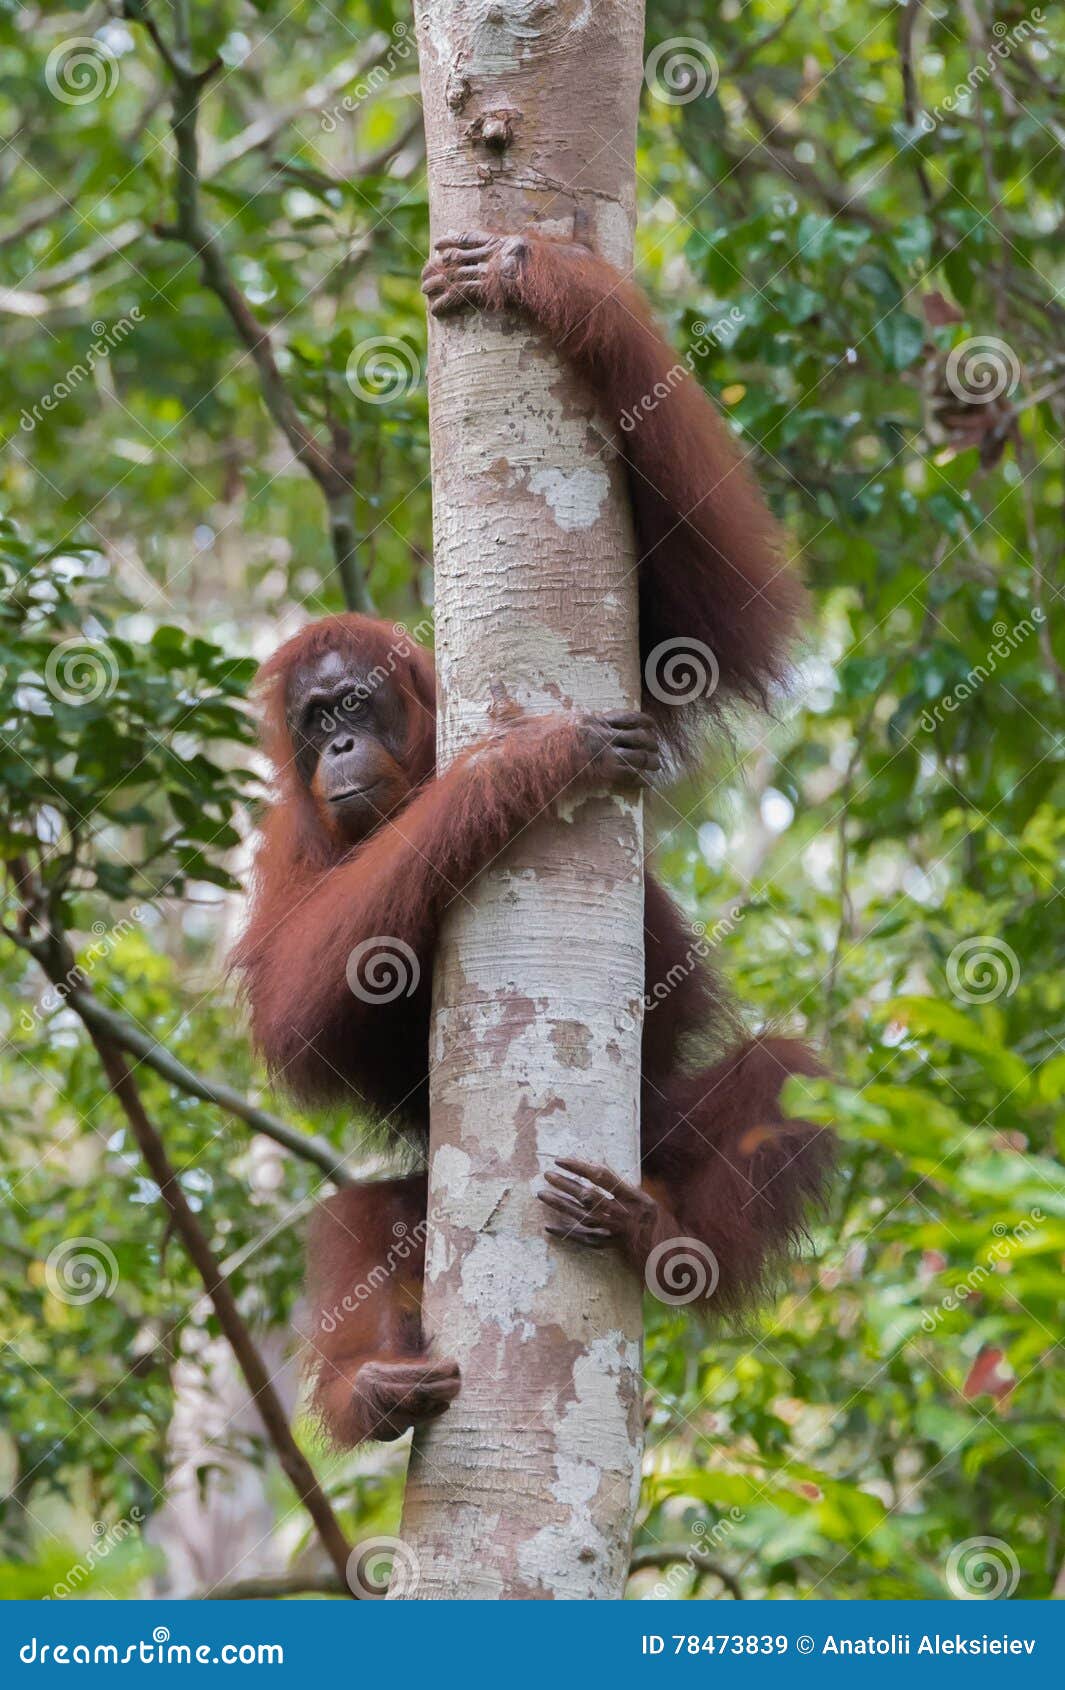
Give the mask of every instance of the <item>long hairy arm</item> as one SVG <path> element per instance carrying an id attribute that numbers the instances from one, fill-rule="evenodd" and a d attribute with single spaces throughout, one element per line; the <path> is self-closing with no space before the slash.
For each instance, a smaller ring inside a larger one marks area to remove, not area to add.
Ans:
<path id="1" fill-rule="evenodd" d="M 739 701 L 764 705 L 772 688 L 786 678 L 788 648 L 804 607 L 803 589 L 784 564 L 779 533 L 741 451 L 713 404 L 659 332 L 647 299 L 634 283 L 584 247 L 526 234 L 505 239 L 473 233 L 438 242 L 438 257 L 427 267 L 423 284 L 434 314 L 445 315 L 468 306 L 520 310 L 536 323 L 597 394 L 628 465 L 639 552 L 641 649 L 646 681 L 655 676 L 644 705 L 676 746 L 704 711 Z M 684 676 L 666 669 L 674 653 L 659 648 L 676 640 L 692 654 Z M 678 706 L 676 690 L 696 691 L 689 705 Z"/>
<path id="2" fill-rule="evenodd" d="M 304 1050 L 322 1040 L 330 1046 L 340 1025 L 348 1035 L 419 979 L 426 980 L 442 912 L 519 832 L 564 793 L 640 779 L 659 765 L 647 720 L 621 712 L 607 717 L 557 716 L 527 720 L 464 753 L 438 778 L 420 788 L 405 808 L 341 861 L 312 873 L 302 871 L 284 837 L 267 843 L 247 931 L 237 947 L 234 964 L 244 979 L 255 1041 L 275 1069 L 295 1069 Z M 387 994 L 389 970 L 398 982 L 398 992 Z"/>

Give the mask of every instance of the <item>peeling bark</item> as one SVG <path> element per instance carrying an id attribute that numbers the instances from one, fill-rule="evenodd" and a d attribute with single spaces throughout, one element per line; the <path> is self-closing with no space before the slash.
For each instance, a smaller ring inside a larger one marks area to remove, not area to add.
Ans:
<path id="1" fill-rule="evenodd" d="M 437 1353 L 456 1356 L 464 1375 L 460 1398 L 414 1440 L 402 1534 L 417 1574 L 397 1581 L 392 1598 L 620 1598 L 627 1573 L 642 1444 L 640 1287 L 616 1258 L 548 1239 L 534 1191 L 556 1156 L 586 1155 L 632 1177 L 639 1166 L 639 1065 L 643 983 L 641 806 L 637 800 L 604 796 L 566 802 L 527 831 L 452 909 L 436 967 L 432 1037 L 432 1131 L 425 1319 Z M 430 372 L 441 764 L 512 711 L 638 707 L 635 547 L 621 464 L 587 395 L 525 322 L 471 314 L 432 326 Z M 421 0 L 417 10 L 434 238 L 472 227 L 512 233 L 534 221 L 547 231 L 585 239 L 622 269 L 631 266 L 636 130 L 644 14 L 639 0 Z"/>

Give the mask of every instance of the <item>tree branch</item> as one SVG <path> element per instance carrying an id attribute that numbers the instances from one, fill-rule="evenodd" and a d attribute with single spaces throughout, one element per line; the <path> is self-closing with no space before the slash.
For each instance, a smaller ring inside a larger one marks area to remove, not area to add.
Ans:
<path id="1" fill-rule="evenodd" d="M 299 101 L 250 123 L 233 138 L 208 154 L 201 171 L 201 182 L 211 182 L 220 172 L 254 152 L 270 146 L 290 123 L 319 109 L 327 100 L 370 71 L 381 56 L 386 44 L 383 37 L 375 37 L 373 48 L 357 60 L 344 60 L 304 93 Z M 34 303 L 34 310 L 17 313 L 37 316 L 50 303 L 37 297 L 66 287 L 109 262 L 146 233 L 147 225 L 139 219 L 127 220 L 62 263 L 37 273 L 34 278 L 35 292 L 25 297 Z M 63 214 L 71 205 L 68 197 L 59 195 L 30 205 L 23 222 L 0 235 L 0 250 L 19 242 L 37 228 Z M 420 110 L 398 138 L 357 164 L 357 176 L 378 174 L 421 128 Z M 276 161 L 270 161 L 274 170 L 282 168 Z M 345 179 L 336 177 L 337 185 Z"/>
<path id="2" fill-rule="evenodd" d="M 291 1433 L 286 1412 L 198 1219 L 187 1200 L 160 1137 L 147 1116 L 124 1054 L 90 1026 L 89 1031 L 113 1092 L 121 1106 L 148 1169 L 159 1190 L 174 1227 L 202 1281 L 281 1466 L 314 1523 L 323 1546 L 340 1579 L 345 1577 L 350 1547 L 310 1465 Z"/>
<path id="3" fill-rule="evenodd" d="M 331 545 L 347 608 L 369 612 L 373 606 L 355 554 L 350 439 L 344 452 L 322 446 L 302 417 L 277 364 L 270 332 L 258 319 L 232 275 L 222 245 L 204 215 L 201 203 L 201 170 L 198 127 L 200 104 L 205 88 L 222 67 L 218 59 L 196 72 L 186 60 L 185 50 L 168 47 L 159 28 L 145 10 L 141 18 L 170 75 L 173 86 L 171 126 L 176 152 L 174 183 L 176 222 L 156 225 L 157 235 L 182 241 L 199 257 L 203 280 L 220 301 L 256 369 L 266 407 L 296 457 L 319 486 L 326 504 Z"/>
<path id="4" fill-rule="evenodd" d="M 899 18 L 899 50 L 905 122 L 912 131 L 917 122 L 920 95 L 914 63 L 914 34 L 925 0 L 907 0 Z M 926 207 L 930 210 L 934 207 L 934 197 L 926 168 L 919 152 L 914 149 L 916 173 Z"/>
<path id="5" fill-rule="evenodd" d="M 254 120 L 229 141 L 222 144 L 208 154 L 205 169 L 206 176 L 212 176 L 256 150 L 269 147 L 286 128 L 301 117 L 320 110 L 329 100 L 342 93 L 349 84 L 365 76 L 381 58 L 388 43 L 385 35 L 378 33 L 371 37 L 366 50 L 356 59 L 345 60 L 330 69 L 320 80 L 305 91 L 298 100 L 283 107 L 274 106 L 264 115 Z"/>
<path id="6" fill-rule="evenodd" d="M 650 1568 L 656 1568 L 686 1562 L 698 1573 L 714 1575 L 736 1600 L 743 1599 L 743 1591 L 736 1577 L 702 1550 L 683 1543 L 643 1546 L 634 1550 L 630 1565 L 630 1573 Z"/>
<path id="7" fill-rule="evenodd" d="M 308 1461 L 294 1439 L 284 1407 L 238 1307 L 224 1272 L 193 1209 L 188 1202 L 162 1140 L 145 1111 L 138 1088 L 123 1051 L 85 1013 L 92 994 L 85 988 L 78 988 L 67 998 L 83 1021 L 100 1058 L 111 1089 L 122 1108 L 146 1166 L 157 1185 L 173 1226 L 202 1282 L 282 1468 L 315 1525 L 324 1548 L 340 1578 L 345 1579 L 350 1547 Z M 13 867 L 19 878 L 20 932 L 16 942 L 32 952 L 53 982 L 68 982 L 78 977 L 78 966 L 66 934 L 49 922 L 43 939 L 30 938 L 32 923 L 46 921 L 46 894 L 19 859 Z"/>
<path id="8" fill-rule="evenodd" d="M 274 1114 L 257 1106 L 225 1082 L 195 1073 L 166 1047 L 128 1017 L 106 1007 L 90 991 L 73 957 L 70 971 L 58 970 L 53 943 L 3 929 L 8 940 L 33 956 L 53 985 L 61 989 L 63 1000 L 71 1005 L 91 1033 L 96 1033 L 139 1060 L 184 1093 L 221 1108 L 299 1158 L 317 1167 L 339 1187 L 353 1182 L 343 1157 L 319 1136 L 299 1132 Z"/>
<path id="9" fill-rule="evenodd" d="M 196 1074 L 165 1047 L 128 1018 L 103 1006 L 90 992 L 75 989 L 67 999 L 90 1030 L 97 1032 L 147 1065 L 182 1092 L 219 1107 L 278 1144 L 297 1157 L 317 1167 L 338 1186 L 349 1184 L 352 1178 L 341 1154 L 317 1135 L 303 1134 L 270 1112 L 257 1107 L 225 1082 Z"/>
<path id="10" fill-rule="evenodd" d="M 798 133 L 783 135 L 776 143 L 771 139 L 780 131 L 783 118 L 773 119 L 762 105 L 753 80 L 737 76 L 736 81 L 750 116 L 760 135 L 753 148 L 755 158 L 762 158 L 770 167 L 787 178 L 792 187 L 821 202 L 831 214 L 863 222 L 874 231 L 882 233 L 889 231 L 890 225 L 856 192 L 851 192 L 845 181 L 834 174 L 833 179 L 824 178 L 816 168 L 798 159 L 793 151 L 799 141 L 808 138 Z"/>
<path id="11" fill-rule="evenodd" d="M 751 40 L 749 44 L 741 48 L 724 69 L 723 74 L 729 77 L 734 77 L 753 60 L 758 59 L 767 47 L 780 37 L 788 28 L 803 6 L 805 0 L 793 0 L 793 4 L 782 17 L 761 36 Z"/>

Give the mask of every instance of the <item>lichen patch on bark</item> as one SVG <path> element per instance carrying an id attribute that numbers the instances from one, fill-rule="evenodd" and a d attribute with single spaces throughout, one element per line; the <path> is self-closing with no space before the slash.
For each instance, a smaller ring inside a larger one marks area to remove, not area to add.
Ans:
<path id="1" fill-rule="evenodd" d="M 588 1069 L 591 1065 L 592 1057 L 592 1036 L 588 1026 L 577 1021 L 557 1021 L 552 1024 L 550 1037 L 563 1067 Z"/>
<path id="2" fill-rule="evenodd" d="M 476 1309 L 491 1305 L 498 1329 L 504 1333 L 513 1332 L 523 1314 L 531 1316 L 534 1312 L 537 1292 L 547 1283 L 551 1266 L 547 1239 L 481 1235 L 475 1240 L 463 1262 L 461 1270 L 461 1293 L 468 1306 Z"/>
<path id="3" fill-rule="evenodd" d="M 610 479 L 602 468 L 581 467 L 569 473 L 555 469 L 537 471 L 529 478 L 530 491 L 544 498 L 558 526 L 565 532 L 588 528 L 597 521 L 610 491 Z"/>

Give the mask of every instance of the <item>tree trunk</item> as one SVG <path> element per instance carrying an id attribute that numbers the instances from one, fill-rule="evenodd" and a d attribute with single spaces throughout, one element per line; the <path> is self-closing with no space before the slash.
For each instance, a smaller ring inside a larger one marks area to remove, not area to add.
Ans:
<path id="1" fill-rule="evenodd" d="M 643 985 L 642 816 L 639 800 L 604 796 L 566 803 L 525 832 L 452 908 L 437 960 L 431 1045 L 432 1117 L 426 1319 L 437 1352 L 460 1361 L 463 1392 L 445 1415 L 414 1439 L 402 1533 L 418 1576 L 394 1580 L 393 1598 L 616 1598 L 623 1593 L 638 1489 L 642 1432 L 640 1287 L 615 1257 L 548 1239 L 535 1192 L 555 1157 L 581 1154 L 631 1177 L 639 1167 L 639 1067 Z M 528 712 L 634 707 L 639 697 L 634 544 L 622 466 L 589 397 L 524 321 L 469 315 L 432 326 L 430 376 L 441 765 L 517 707 Z M 635 141 L 644 24 L 641 1 L 422 0 L 417 9 L 434 237 L 469 228 L 512 233 L 534 222 L 547 231 L 584 239 L 621 268 L 631 266 Z"/>

